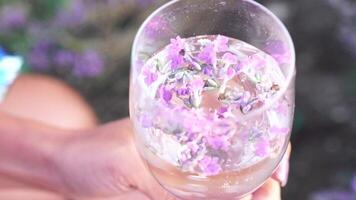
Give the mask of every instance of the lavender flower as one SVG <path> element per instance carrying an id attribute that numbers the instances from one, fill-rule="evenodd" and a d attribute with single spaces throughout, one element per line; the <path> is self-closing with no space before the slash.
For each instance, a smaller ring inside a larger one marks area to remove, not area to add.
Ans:
<path id="1" fill-rule="evenodd" d="M 206 63 L 207 64 L 215 66 L 216 64 L 217 57 L 216 56 L 216 52 L 213 44 L 209 44 L 199 53 L 198 58 L 199 60 Z"/>
<path id="2" fill-rule="evenodd" d="M 32 48 L 28 55 L 28 61 L 31 67 L 32 67 L 35 69 L 43 71 L 48 70 L 50 66 L 50 62 L 49 58 L 48 53 L 50 49 L 53 45 L 51 42 L 48 42 L 44 40 L 39 42 Z"/>
<path id="3" fill-rule="evenodd" d="M 218 157 L 214 157 L 206 156 L 199 162 L 199 166 L 203 173 L 207 176 L 217 175 L 222 169 L 218 161 L 219 161 L 219 159 Z"/>
<path id="4" fill-rule="evenodd" d="M 228 52 L 229 53 L 225 53 L 222 58 L 222 59 L 225 63 L 232 64 L 237 64 L 238 59 L 237 56 L 232 54 Z"/>
<path id="5" fill-rule="evenodd" d="M 353 178 L 351 182 L 351 187 L 354 193 L 356 193 L 356 173 L 353 177 Z"/>
<path id="6" fill-rule="evenodd" d="M 211 137 L 207 137 L 207 142 L 213 149 L 218 150 L 222 150 L 227 151 L 230 145 L 229 138 L 228 136 L 215 136 Z"/>
<path id="7" fill-rule="evenodd" d="M 156 73 L 152 72 L 147 69 L 144 69 L 143 73 L 144 77 L 144 81 L 146 84 L 146 85 L 150 86 L 151 84 L 157 80 L 158 76 Z"/>
<path id="8" fill-rule="evenodd" d="M 313 200 L 350 200 L 354 199 L 354 198 L 356 194 L 354 194 L 350 192 L 338 190 L 333 190 L 329 191 L 325 190 L 326 191 L 320 191 L 313 193 L 310 199 Z"/>
<path id="9" fill-rule="evenodd" d="M 27 22 L 27 14 L 28 16 L 27 10 L 23 7 L 11 5 L 10 5 L 2 8 L 0 12 L 0 29 L 6 30 L 7 29 L 12 29 L 21 28 L 25 26 Z"/>
<path id="10" fill-rule="evenodd" d="M 76 0 L 74 1 L 70 1 L 70 3 L 69 8 L 61 10 L 57 15 L 55 23 L 59 26 L 67 27 L 69 28 L 73 28 L 80 25 L 81 24 L 86 20 L 87 16 L 87 11 L 88 9 L 83 1 L 84 0 Z"/>
<path id="11" fill-rule="evenodd" d="M 93 77 L 97 76 L 102 73 L 104 67 L 104 63 L 103 59 L 96 51 L 92 50 L 86 50 L 85 52 L 77 56 L 76 60 L 75 61 L 73 70 L 74 74 L 78 76 L 79 77 Z"/>
<path id="12" fill-rule="evenodd" d="M 155 3 L 157 1 L 155 0 L 136 0 L 138 5 L 141 7 L 145 8 Z"/>
<path id="13" fill-rule="evenodd" d="M 216 47 L 217 51 L 226 51 L 228 48 L 228 43 L 229 39 L 228 38 L 224 36 L 218 35 L 214 42 Z"/>
<path id="14" fill-rule="evenodd" d="M 185 41 L 178 36 L 177 38 L 173 39 L 171 39 L 171 43 L 169 47 L 168 58 L 171 62 L 171 66 L 172 70 L 176 70 L 184 61 L 182 53 L 184 53 Z"/>
<path id="15" fill-rule="evenodd" d="M 75 61 L 76 56 L 75 53 L 74 53 L 70 51 L 60 50 L 54 56 L 53 60 L 57 66 L 64 67 L 72 67 Z"/>

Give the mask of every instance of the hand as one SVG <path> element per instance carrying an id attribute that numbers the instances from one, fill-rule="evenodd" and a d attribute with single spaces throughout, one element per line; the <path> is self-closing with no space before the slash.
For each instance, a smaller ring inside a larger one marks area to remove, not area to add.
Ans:
<path id="1" fill-rule="evenodd" d="M 55 169 L 62 182 L 56 189 L 70 196 L 79 198 L 84 197 L 108 197 L 104 199 L 113 199 L 117 200 L 121 199 L 136 200 L 144 199 L 161 200 L 165 200 L 176 199 L 162 188 L 154 179 L 144 164 L 135 148 L 130 122 L 127 119 L 106 125 L 95 130 L 80 134 L 76 134 L 66 139 L 60 146 L 54 157 Z M 264 200 L 276 200 L 280 199 L 280 186 L 285 185 L 288 171 L 288 162 L 290 151 L 290 147 L 282 163 L 273 176 L 259 189 L 253 194 L 243 199 Z"/>

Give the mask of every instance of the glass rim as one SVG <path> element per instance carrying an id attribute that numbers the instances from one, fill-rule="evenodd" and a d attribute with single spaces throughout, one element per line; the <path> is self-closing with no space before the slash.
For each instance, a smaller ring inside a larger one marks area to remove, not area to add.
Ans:
<path id="1" fill-rule="evenodd" d="M 296 74 L 296 59 L 295 46 L 293 42 L 292 38 L 288 30 L 284 24 L 273 12 L 263 5 L 259 3 L 254 0 L 235 0 L 237 1 L 246 2 L 257 7 L 270 16 L 276 22 L 283 32 L 287 39 L 288 47 L 289 52 L 291 53 L 288 66 L 290 67 L 286 78 L 285 83 L 281 89 L 266 103 L 261 107 L 254 110 L 246 114 L 245 114 L 243 118 L 247 119 L 260 114 L 265 111 L 269 109 L 278 101 L 282 98 L 284 94 L 285 94 L 292 83 Z M 139 36 L 143 34 L 145 28 L 153 18 L 157 16 L 160 12 L 173 5 L 179 2 L 185 0 L 173 0 L 164 4 L 151 13 L 144 21 L 141 25 L 136 34 L 133 44 L 131 54 L 131 68 L 134 66 L 136 56 L 132 56 L 137 52 L 137 48 L 139 40 Z M 130 71 L 132 72 L 132 68 Z M 219 0 L 222 1 L 224 0 Z"/>

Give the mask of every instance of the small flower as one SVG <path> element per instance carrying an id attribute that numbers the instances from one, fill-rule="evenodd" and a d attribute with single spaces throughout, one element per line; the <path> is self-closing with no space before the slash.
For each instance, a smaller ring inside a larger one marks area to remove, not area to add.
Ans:
<path id="1" fill-rule="evenodd" d="M 230 78 L 232 78 L 235 74 L 236 73 L 234 68 L 233 67 L 229 67 L 227 70 L 227 76 Z"/>
<path id="2" fill-rule="evenodd" d="M 354 175 L 351 182 L 351 187 L 354 193 L 356 193 L 356 174 L 354 174 Z"/>
<path id="3" fill-rule="evenodd" d="M 226 135 L 223 135 L 219 136 L 207 137 L 207 142 L 213 149 L 218 150 L 222 150 L 227 151 L 229 147 L 231 144 L 228 139 L 229 139 Z"/>
<path id="4" fill-rule="evenodd" d="M 76 56 L 73 52 L 62 50 L 60 50 L 55 54 L 53 59 L 56 65 L 63 67 L 72 67 L 75 61 Z"/>
<path id="5" fill-rule="evenodd" d="M 74 28 L 82 24 L 87 19 L 88 13 L 86 12 L 90 9 L 86 6 L 86 3 L 82 0 L 78 0 L 74 1 L 70 1 L 69 7 L 65 9 L 60 10 L 57 15 L 55 21 L 55 23 L 59 26 L 65 27 L 68 28 Z"/>
<path id="6" fill-rule="evenodd" d="M 214 42 L 215 46 L 218 52 L 219 51 L 226 51 L 228 48 L 228 43 L 229 39 L 226 36 L 218 35 Z"/>
<path id="7" fill-rule="evenodd" d="M 49 52 L 52 47 L 53 49 L 54 44 L 45 40 L 42 40 L 35 44 L 34 46 L 27 55 L 29 64 L 32 68 L 43 71 L 49 70 L 50 66 L 50 61 L 48 53 Z"/>
<path id="8" fill-rule="evenodd" d="M 222 58 L 223 61 L 228 64 L 237 64 L 238 61 L 237 56 L 232 54 L 228 52 L 229 53 L 225 53 Z"/>
<path id="9" fill-rule="evenodd" d="M 211 176 L 219 174 L 222 170 L 222 169 L 219 163 L 219 158 L 217 157 L 211 157 L 206 155 L 203 159 L 199 161 L 199 166 L 203 173 L 207 176 Z"/>
<path id="10" fill-rule="evenodd" d="M 156 73 L 152 72 L 146 68 L 145 68 L 143 72 L 144 78 L 144 82 L 145 82 L 147 86 L 149 86 L 158 79 L 158 75 Z"/>
<path id="11" fill-rule="evenodd" d="M 176 94 L 179 96 L 183 96 L 191 94 L 190 93 L 190 92 L 189 88 L 178 88 L 177 90 L 176 88 Z"/>
<path id="12" fill-rule="evenodd" d="M 213 44 L 207 44 L 204 49 L 198 54 L 198 59 L 206 64 L 215 66 L 216 64 L 217 57 L 215 49 Z"/>
<path id="13" fill-rule="evenodd" d="M 163 87 L 162 90 L 162 99 L 167 103 L 169 103 L 171 101 L 172 97 L 173 97 L 172 92 L 165 87 Z"/>
<path id="14" fill-rule="evenodd" d="M 210 65 L 208 65 L 204 67 L 203 72 L 205 75 L 212 76 L 214 72 L 214 70 L 212 66 Z"/>
<path id="15" fill-rule="evenodd" d="M 104 62 L 102 57 L 94 50 L 89 49 L 78 55 L 77 56 L 74 65 L 73 72 L 76 76 L 81 77 L 94 77 L 100 75 L 104 69 Z"/>
<path id="16" fill-rule="evenodd" d="M 217 110 L 217 114 L 219 118 L 223 118 L 226 116 L 224 115 L 227 111 L 228 113 L 228 107 L 224 106 L 226 107 L 221 107 Z"/>
<path id="17" fill-rule="evenodd" d="M 184 55 L 185 41 L 178 36 L 174 39 L 171 39 L 171 42 L 168 48 L 169 48 L 167 57 L 171 62 L 171 66 L 172 70 L 176 70 L 180 65 L 184 63 Z"/>
<path id="18" fill-rule="evenodd" d="M 12 29 L 21 28 L 26 25 L 27 21 L 28 14 L 26 9 L 23 7 L 11 5 L 10 5 L 2 8 L 0 12 L 0 28 L 5 30 L 6 29 Z"/>
<path id="19" fill-rule="evenodd" d="M 269 141 L 265 139 L 262 139 L 258 141 L 257 142 L 255 145 L 255 154 L 260 157 L 266 157 L 268 155 L 270 146 Z"/>

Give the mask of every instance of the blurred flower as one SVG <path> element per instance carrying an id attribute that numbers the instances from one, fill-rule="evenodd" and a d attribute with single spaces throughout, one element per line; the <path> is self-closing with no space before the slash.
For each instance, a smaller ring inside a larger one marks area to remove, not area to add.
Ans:
<path id="1" fill-rule="evenodd" d="M 143 7 L 147 7 L 155 3 L 157 1 L 155 0 L 136 0 L 139 6 Z"/>
<path id="2" fill-rule="evenodd" d="M 209 176 L 218 174 L 222 169 L 218 161 L 219 161 L 219 159 L 218 157 L 214 157 L 206 156 L 200 161 L 199 162 L 199 166 L 200 168 L 206 176 Z"/>
<path id="3" fill-rule="evenodd" d="M 168 54 L 167 56 L 169 61 L 170 60 L 171 62 L 171 66 L 172 70 L 176 70 L 184 61 L 183 57 L 185 44 L 185 41 L 178 36 L 174 39 L 171 39 L 171 44 L 170 42 Z"/>
<path id="4" fill-rule="evenodd" d="M 30 66 L 35 69 L 43 71 L 48 70 L 50 67 L 50 62 L 48 54 L 49 51 L 53 45 L 52 43 L 48 42 L 43 40 L 37 43 L 28 54 L 28 61 Z"/>
<path id="5" fill-rule="evenodd" d="M 8 29 L 12 29 L 21 28 L 26 25 L 27 21 L 27 15 L 28 15 L 27 11 L 24 7 L 12 5 L 8 5 L 1 8 L 0 13 L 0 29 L 4 30 Z"/>
<path id="6" fill-rule="evenodd" d="M 355 174 L 351 181 L 350 185 L 352 190 L 350 191 L 345 190 L 333 189 L 327 190 L 317 191 L 312 194 L 310 199 L 313 200 L 351 200 L 355 199 L 356 195 L 356 176 Z"/>
<path id="7" fill-rule="evenodd" d="M 214 42 L 215 45 L 217 49 L 217 51 L 226 51 L 228 48 L 228 43 L 229 39 L 225 36 L 218 35 L 215 41 Z"/>
<path id="8" fill-rule="evenodd" d="M 351 182 L 351 187 L 354 193 L 356 193 L 356 174 L 355 174 Z"/>
<path id="9" fill-rule="evenodd" d="M 333 190 L 329 191 L 321 191 L 313 193 L 310 199 L 313 200 L 350 200 L 354 199 L 354 198 L 356 194 L 354 194 L 350 192 L 338 190 Z"/>
<path id="10" fill-rule="evenodd" d="M 339 11 L 339 12 L 342 17 L 342 22 L 340 23 L 339 32 L 339 38 L 353 55 L 356 59 L 356 28 L 355 24 L 356 14 L 356 2 L 355 2 L 348 0 L 329 0 L 330 5 L 334 7 L 335 9 Z"/>
<path id="11" fill-rule="evenodd" d="M 72 67 L 75 61 L 76 55 L 76 54 L 70 51 L 60 50 L 54 55 L 53 60 L 57 66 L 64 67 Z"/>
<path id="12" fill-rule="evenodd" d="M 70 3 L 69 7 L 65 9 L 60 10 L 56 18 L 56 24 L 60 26 L 71 28 L 78 26 L 84 22 L 87 16 L 87 11 L 88 9 L 83 1 L 84 0 L 75 0 L 73 1 L 69 1 Z"/>
<path id="13" fill-rule="evenodd" d="M 93 77 L 97 76 L 101 74 L 104 68 L 104 63 L 103 58 L 95 51 L 91 49 L 87 50 L 81 54 L 77 55 L 75 59 L 74 67 L 73 69 L 73 73 L 79 77 Z"/>
<path id="14" fill-rule="evenodd" d="M 216 52 L 214 46 L 214 44 L 209 44 L 205 46 L 203 50 L 199 53 L 198 58 L 201 61 L 207 63 L 205 64 L 213 65 L 215 67 L 217 59 L 216 56 Z"/>

